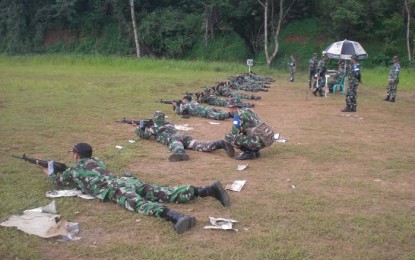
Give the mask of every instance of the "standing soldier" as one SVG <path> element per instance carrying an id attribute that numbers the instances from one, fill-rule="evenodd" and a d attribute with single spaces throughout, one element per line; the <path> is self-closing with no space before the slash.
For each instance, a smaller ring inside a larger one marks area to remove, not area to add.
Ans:
<path id="1" fill-rule="evenodd" d="M 290 71 L 290 82 L 294 82 L 294 75 L 296 71 L 296 61 L 293 55 L 291 55 L 290 58 L 290 62 L 288 63 Z"/>
<path id="2" fill-rule="evenodd" d="M 156 111 L 153 116 L 153 125 L 146 127 L 137 126 L 136 133 L 141 139 L 148 139 L 152 136 L 154 136 L 156 141 L 167 146 L 172 153 L 169 157 L 169 161 L 185 161 L 190 159 L 187 153 L 186 155 L 185 149 L 189 149 L 204 152 L 211 152 L 218 149 L 224 149 L 230 158 L 234 156 L 234 149 L 229 143 L 223 140 L 203 142 L 195 139 L 188 135 L 180 134 L 172 123 L 165 121 L 165 114 L 160 111 Z"/>
<path id="3" fill-rule="evenodd" d="M 261 121 L 256 113 L 251 109 L 242 107 L 242 102 L 238 99 L 233 99 L 229 106 L 234 115 L 233 124 L 231 132 L 225 135 L 225 140 L 242 151 L 236 158 L 238 160 L 254 159 L 260 156 L 259 150 L 265 147 L 272 145 L 274 142 L 274 132 L 270 127 Z"/>
<path id="4" fill-rule="evenodd" d="M 320 97 L 324 96 L 323 92 L 323 88 L 325 85 L 325 83 L 326 79 L 325 74 L 327 70 L 327 65 L 328 55 L 325 53 L 324 52 L 321 59 L 318 63 L 317 72 L 317 81 L 314 88 L 313 93 L 316 97 L 318 91 Z"/>
<path id="5" fill-rule="evenodd" d="M 309 87 L 311 90 L 312 86 L 312 81 L 317 71 L 318 60 L 317 57 L 317 53 L 313 53 L 312 57 L 310 58 L 308 63 L 309 63 L 309 81 Z"/>
<path id="6" fill-rule="evenodd" d="M 179 105 L 175 102 L 173 102 L 173 108 L 176 113 L 180 115 L 196 116 L 215 120 L 223 120 L 234 117 L 229 112 L 225 112 L 210 106 L 202 106 L 196 101 L 192 101 L 192 99 L 191 95 L 187 94 L 183 97 L 182 102 L 183 103 Z"/>
<path id="7" fill-rule="evenodd" d="M 360 65 L 357 61 L 358 59 L 357 55 L 353 54 L 351 57 L 351 61 L 349 73 L 349 77 L 348 88 L 345 101 L 346 101 L 346 107 L 340 112 L 356 112 L 357 100 L 357 88 L 361 80 Z"/>
<path id="8" fill-rule="evenodd" d="M 385 101 L 395 102 L 396 95 L 398 83 L 399 83 L 399 75 L 400 69 L 399 58 L 398 56 L 394 56 L 392 60 L 393 64 L 390 69 L 388 77 L 389 78 L 386 97 L 384 100 Z"/>

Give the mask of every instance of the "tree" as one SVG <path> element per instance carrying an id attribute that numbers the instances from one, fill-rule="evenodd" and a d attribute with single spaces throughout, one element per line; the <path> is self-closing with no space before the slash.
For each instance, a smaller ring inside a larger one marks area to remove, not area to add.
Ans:
<path id="1" fill-rule="evenodd" d="M 140 58 L 140 48 L 138 35 L 136 27 L 136 23 L 135 12 L 134 0 L 129 0 L 130 4 L 131 13 L 132 27 L 133 25 L 134 38 L 136 50 L 136 54 L 137 58 Z"/>
<path id="2" fill-rule="evenodd" d="M 268 22 L 269 0 L 262 2 L 259 0 L 257 1 L 263 6 L 264 10 L 264 50 L 268 68 L 277 54 L 279 49 L 279 37 L 285 17 L 296 0 L 292 0 L 284 12 L 284 0 L 279 0 L 279 10 L 278 21 L 276 25 L 274 25 L 274 18 L 271 14 L 272 35 L 274 42 L 272 46 L 273 50 L 270 52 L 268 49 L 269 42 L 268 35 Z M 271 0 L 271 4 L 273 7 L 273 0 Z"/>
<path id="3" fill-rule="evenodd" d="M 415 1 L 411 0 L 405 0 L 404 3 L 405 10 L 407 15 L 407 19 L 406 24 L 407 22 L 406 29 L 406 43 L 407 47 L 408 61 L 411 61 L 413 57 L 411 56 L 414 54 L 411 54 L 410 36 L 411 28 L 411 10 Z M 414 38 L 414 45 L 415 43 L 415 36 Z M 415 46 L 414 47 L 415 49 Z"/>

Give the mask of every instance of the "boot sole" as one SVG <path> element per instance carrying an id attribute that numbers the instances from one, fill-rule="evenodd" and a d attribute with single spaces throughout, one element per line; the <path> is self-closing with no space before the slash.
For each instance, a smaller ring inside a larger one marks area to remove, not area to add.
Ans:
<path id="1" fill-rule="evenodd" d="M 228 195 L 224 189 L 222 183 L 218 181 L 213 184 L 218 190 L 219 194 L 219 200 L 224 207 L 229 207 L 230 205 L 230 200 Z"/>
<path id="2" fill-rule="evenodd" d="M 192 216 L 184 216 L 180 218 L 174 226 L 175 231 L 179 234 L 181 234 L 189 230 L 195 226 L 196 224 L 196 218 Z"/>

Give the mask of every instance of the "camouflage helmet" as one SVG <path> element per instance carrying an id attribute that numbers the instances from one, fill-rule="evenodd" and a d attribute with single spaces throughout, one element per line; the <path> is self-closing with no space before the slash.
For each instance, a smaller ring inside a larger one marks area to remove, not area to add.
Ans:
<path id="1" fill-rule="evenodd" d="M 164 123 L 165 119 L 165 115 L 164 113 L 160 111 L 156 111 L 153 116 L 153 120 L 156 125 L 160 125 Z"/>
<path id="2" fill-rule="evenodd" d="M 393 55 L 393 60 L 398 61 L 399 61 L 399 58 L 396 54 L 394 57 Z"/>
<path id="3" fill-rule="evenodd" d="M 243 105 L 242 101 L 238 98 L 231 98 L 228 103 L 227 107 L 231 108 L 234 107 L 243 107 Z"/>

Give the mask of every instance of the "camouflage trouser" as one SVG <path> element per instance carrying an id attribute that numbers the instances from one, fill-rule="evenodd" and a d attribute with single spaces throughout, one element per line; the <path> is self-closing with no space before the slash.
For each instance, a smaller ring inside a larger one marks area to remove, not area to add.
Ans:
<path id="1" fill-rule="evenodd" d="M 194 191 L 194 187 L 186 185 L 174 187 L 169 187 L 146 184 L 138 179 L 129 177 L 121 177 L 123 178 L 118 178 L 111 181 L 108 186 L 109 190 L 108 194 L 108 198 L 126 209 L 146 215 L 154 215 L 160 218 L 161 214 L 167 207 L 159 202 L 178 203 L 183 203 L 195 199 Z"/>
<path id="2" fill-rule="evenodd" d="M 237 148 L 241 149 L 241 150 L 246 149 L 253 150 L 251 151 L 256 151 L 261 149 L 265 147 L 264 146 L 258 136 L 239 134 L 238 134 L 229 133 L 225 135 L 225 140 Z"/>
<path id="3" fill-rule="evenodd" d="M 231 93 L 230 97 L 234 98 L 245 99 L 256 99 L 257 97 L 258 96 L 243 93 L 237 92 L 236 91 Z"/>
<path id="4" fill-rule="evenodd" d="M 313 92 L 316 93 L 318 92 L 320 96 L 324 96 L 323 92 L 323 88 L 325 85 L 325 76 L 323 76 L 319 78 L 317 82 L 316 80 L 314 84 L 314 88 Z M 318 85 L 317 83 L 318 81 Z"/>
<path id="5" fill-rule="evenodd" d="M 309 88 L 313 87 L 312 86 L 312 83 L 314 78 L 315 72 L 314 70 L 310 70 L 309 73 L 309 82 L 308 80 L 309 84 Z"/>
<path id="6" fill-rule="evenodd" d="M 389 82 L 388 84 L 386 93 L 391 99 L 396 97 L 397 89 L 397 88 L 399 81 L 394 81 L 396 82 Z"/>
<path id="7" fill-rule="evenodd" d="M 169 149 L 172 153 L 176 153 L 183 154 L 185 153 L 185 149 L 189 149 L 197 151 L 206 152 L 210 152 L 215 150 L 218 149 L 218 148 L 215 142 L 211 141 L 207 142 L 200 141 L 193 139 L 191 136 L 178 134 L 177 135 L 173 135 L 170 139 L 167 145 Z"/>
<path id="8" fill-rule="evenodd" d="M 226 107 L 229 103 L 227 99 L 223 99 L 218 97 L 210 96 L 207 97 L 201 100 L 202 103 L 206 103 L 210 105 Z"/>
<path id="9" fill-rule="evenodd" d="M 219 111 L 216 109 L 215 109 L 211 108 L 213 109 L 209 109 L 205 112 L 207 112 L 206 116 L 202 116 L 209 119 L 220 120 L 224 120 L 229 118 L 229 113 L 227 112 Z"/>
<path id="10" fill-rule="evenodd" d="M 346 104 L 347 106 L 352 109 L 352 108 L 356 108 L 357 104 L 357 92 L 358 82 L 353 81 L 349 81 L 349 87 L 346 94 L 346 100 L 345 98 Z"/>

